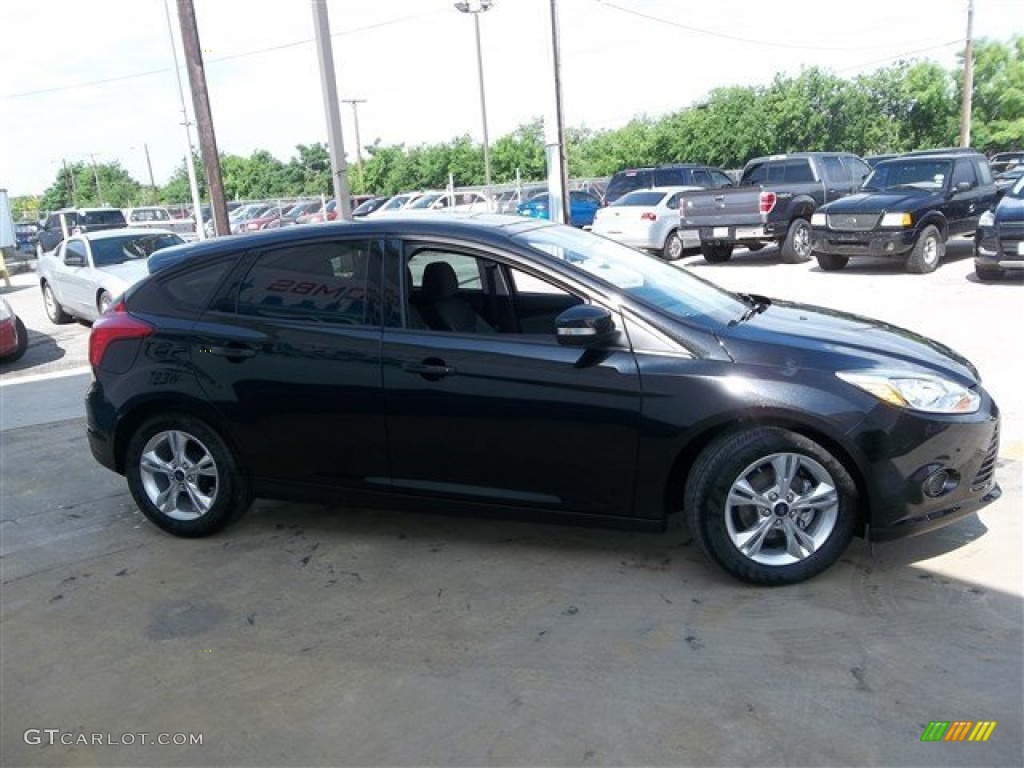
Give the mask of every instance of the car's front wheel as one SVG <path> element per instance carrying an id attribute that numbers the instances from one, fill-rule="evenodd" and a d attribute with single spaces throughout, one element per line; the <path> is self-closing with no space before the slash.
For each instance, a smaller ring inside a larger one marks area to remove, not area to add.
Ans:
<path id="1" fill-rule="evenodd" d="M 685 502 L 686 521 L 697 544 L 710 558 L 739 579 L 761 585 L 782 585 L 800 582 L 823 571 L 841 556 L 853 536 L 857 515 L 857 486 L 841 462 L 823 446 L 801 435 L 781 428 L 763 427 L 726 435 L 712 442 L 696 460 L 687 483 Z"/>
<path id="2" fill-rule="evenodd" d="M 221 436 L 204 422 L 187 415 L 171 413 L 147 419 L 136 431 L 127 446 L 126 475 L 130 491 L 141 511 L 157 526 L 175 535 L 186 537 L 199 537 L 212 534 L 241 517 L 251 507 L 252 495 L 248 481 L 233 453 Z"/>
<path id="3" fill-rule="evenodd" d="M 935 271 L 945 254 L 945 241 L 941 233 L 935 226 L 928 225 L 921 233 L 906 262 L 906 268 L 909 273 L 926 274 Z"/>
<path id="4" fill-rule="evenodd" d="M 48 282 L 44 282 L 42 286 L 42 291 L 45 311 L 51 322 L 55 324 L 65 324 L 70 322 L 73 318 L 64 309 L 56 297 L 51 286 Z"/>
<path id="5" fill-rule="evenodd" d="M 817 252 L 814 254 L 820 268 L 824 271 L 837 271 L 846 267 L 849 261 L 849 257 L 841 255 Z"/>

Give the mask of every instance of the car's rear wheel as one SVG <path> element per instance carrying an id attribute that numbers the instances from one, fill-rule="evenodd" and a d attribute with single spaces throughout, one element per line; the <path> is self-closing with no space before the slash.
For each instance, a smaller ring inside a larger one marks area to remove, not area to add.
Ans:
<path id="1" fill-rule="evenodd" d="M 224 440 L 204 422 L 186 415 L 173 413 L 150 418 L 140 426 L 130 440 L 126 460 L 126 475 L 130 491 L 141 511 L 157 526 L 175 535 L 186 537 L 199 537 L 212 534 L 241 517 L 251 507 L 252 497 L 250 486 L 233 453 Z"/>
<path id="2" fill-rule="evenodd" d="M 707 262 L 715 264 L 727 262 L 731 257 L 734 247 L 730 244 L 719 244 L 701 243 L 700 248 L 702 255 Z"/>
<path id="3" fill-rule="evenodd" d="M 999 268 L 986 268 L 976 265 L 975 266 L 975 273 L 978 279 L 982 281 L 993 281 L 1001 279 L 1004 274 L 1003 270 Z"/>
<path id="4" fill-rule="evenodd" d="M 55 324 L 65 324 L 71 322 L 72 316 L 67 313 L 54 295 L 51 285 L 45 281 L 42 286 L 42 291 L 45 311 L 51 322 Z"/>
<path id="5" fill-rule="evenodd" d="M 662 252 L 663 259 L 667 261 L 674 261 L 680 258 L 683 252 L 683 243 L 679 235 L 678 231 L 674 230 L 667 236 Z"/>
<path id="6" fill-rule="evenodd" d="M 940 232 L 935 226 L 928 225 L 921 233 L 905 264 L 908 272 L 919 274 L 926 274 L 935 271 L 945 254 L 945 241 Z"/>
<path id="7" fill-rule="evenodd" d="M 815 256 L 819 266 L 824 271 L 837 271 L 846 267 L 849 261 L 849 257 L 836 254 L 821 253 L 817 252 Z"/>
<path id="8" fill-rule="evenodd" d="M 763 427 L 726 435 L 712 442 L 696 460 L 686 486 L 685 510 L 688 526 L 699 547 L 714 561 L 740 580 L 763 585 L 780 585 L 796 583 L 816 575 L 834 563 L 842 555 L 852 538 L 857 516 L 855 483 L 841 462 L 821 445 L 799 434 L 779 428 Z"/>
<path id="9" fill-rule="evenodd" d="M 807 219 L 797 218 L 790 225 L 785 239 L 780 250 L 782 261 L 786 263 L 803 263 L 808 261 L 812 258 L 811 235 L 811 226 Z"/>

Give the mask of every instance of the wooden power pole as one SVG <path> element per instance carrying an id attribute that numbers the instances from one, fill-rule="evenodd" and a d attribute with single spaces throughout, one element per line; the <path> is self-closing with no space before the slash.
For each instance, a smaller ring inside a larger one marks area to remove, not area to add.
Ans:
<path id="1" fill-rule="evenodd" d="M 960 129 L 960 147 L 969 147 L 971 140 L 971 125 L 973 82 L 973 0 L 968 0 L 967 30 L 964 57 L 963 88 Z"/>
<path id="2" fill-rule="evenodd" d="M 216 233 L 222 235 L 230 233 L 219 158 L 195 14 L 192 0 L 177 0 L 182 39 L 197 125 L 201 153 L 211 199 L 212 216 Z"/>

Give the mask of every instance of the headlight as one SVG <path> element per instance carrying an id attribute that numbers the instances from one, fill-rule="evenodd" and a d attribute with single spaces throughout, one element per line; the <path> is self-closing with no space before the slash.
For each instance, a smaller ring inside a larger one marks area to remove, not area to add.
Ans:
<path id="1" fill-rule="evenodd" d="M 928 413 L 954 414 L 975 412 L 980 408 L 981 397 L 977 392 L 947 379 L 933 375 L 904 372 L 859 372 L 836 372 L 839 378 L 863 390 L 892 405 Z"/>
<path id="2" fill-rule="evenodd" d="M 992 227 L 995 223 L 995 216 L 993 210 L 986 210 L 981 216 L 979 220 L 979 227 Z"/>
<path id="3" fill-rule="evenodd" d="M 827 227 L 827 214 L 819 212 L 814 212 L 816 213 L 812 214 L 811 221 L 812 226 L 823 227 Z"/>
<path id="4" fill-rule="evenodd" d="M 908 227 L 912 226 L 912 216 L 908 213 L 887 213 L 882 216 L 881 226 L 886 227 Z"/>

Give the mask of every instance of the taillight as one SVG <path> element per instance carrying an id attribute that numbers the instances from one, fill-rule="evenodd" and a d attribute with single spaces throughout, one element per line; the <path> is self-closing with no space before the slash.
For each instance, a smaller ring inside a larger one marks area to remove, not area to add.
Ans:
<path id="1" fill-rule="evenodd" d="M 127 313 L 125 304 L 123 300 L 109 309 L 94 322 L 92 328 L 89 339 L 89 362 L 94 369 L 98 369 L 110 344 L 118 340 L 135 339 L 142 339 L 156 332 L 153 326 Z"/>
<path id="2" fill-rule="evenodd" d="M 641 215 L 641 219 L 647 221 L 657 221 L 657 215 L 652 212 L 643 212 Z"/>
<path id="3" fill-rule="evenodd" d="M 759 196 L 759 210 L 762 215 L 770 213 L 773 209 L 777 201 L 777 196 L 775 192 L 769 191 L 762 191 Z"/>

